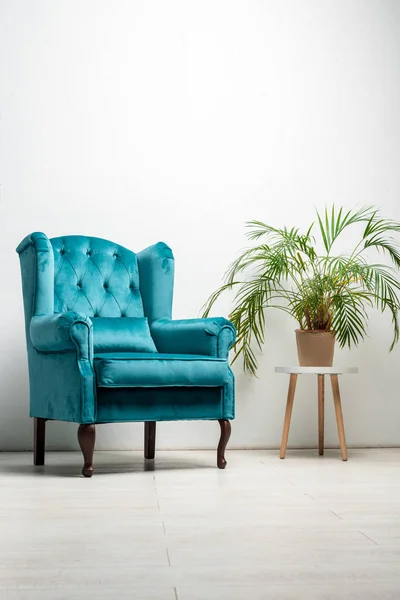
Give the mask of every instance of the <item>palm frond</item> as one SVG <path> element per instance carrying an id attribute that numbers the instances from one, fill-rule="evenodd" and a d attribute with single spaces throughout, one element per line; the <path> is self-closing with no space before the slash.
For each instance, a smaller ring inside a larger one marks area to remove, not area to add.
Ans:
<path id="1" fill-rule="evenodd" d="M 363 239 L 367 238 L 371 235 L 380 234 L 390 232 L 394 232 L 398 233 L 400 230 L 400 223 L 391 219 L 387 219 L 379 216 L 379 211 L 375 210 L 371 216 L 371 218 L 368 222 L 363 233 Z"/>
<path id="2" fill-rule="evenodd" d="M 341 206 L 337 212 L 334 204 L 330 211 L 325 207 L 323 218 L 318 210 L 317 213 L 317 217 L 320 229 L 321 236 L 323 241 L 326 252 L 329 254 L 335 241 L 346 228 L 354 224 L 365 222 L 370 223 L 374 218 L 377 210 L 370 206 L 361 207 L 358 211 L 349 211 L 345 214 Z"/>
<path id="3" fill-rule="evenodd" d="M 399 336 L 400 282 L 396 270 L 385 265 L 377 264 L 365 266 L 366 278 L 369 282 L 370 286 L 373 290 L 373 298 L 376 306 L 383 312 L 387 311 L 391 314 L 393 330 L 393 339 L 390 348 L 391 351 L 394 346 L 399 340 Z"/>
<path id="4" fill-rule="evenodd" d="M 251 267 L 252 271 L 256 272 L 264 267 L 266 261 L 270 254 L 270 250 L 269 246 L 263 244 L 252 248 L 248 248 L 242 251 L 238 258 L 233 261 L 226 272 L 223 279 L 228 285 L 234 282 L 236 277 L 244 271 Z"/>
<path id="5" fill-rule="evenodd" d="M 377 251 L 381 251 L 388 254 L 395 265 L 400 268 L 400 245 L 391 238 L 385 237 L 377 233 L 370 238 L 367 238 L 364 244 L 364 249 L 370 248 L 374 247 Z"/>
<path id="6" fill-rule="evenodd" d="M 271 233 L 276 231 L 276 229 L 262 222 L 254 220 L 246 223 L 245 227 L 252 230 L 246 233 L 246 237 L 251 240 L 256 240 L 265 235 L 271 234 Z"/>
<path id="7" fill-rule="evenodd" d="M 357 345 L 366 335 L 367 316 L 362 299 L 350 293 L 341 293 L 333 297 L 333 311 L 332 328 L 335 334 L 336 339 L 341 347 L 347 346 L 351 347 L 352 344 Z"/>
<path id="8" fill-rule="evenodd" d="M 211 310 L 213 306 L 217 300 L 221 295 L 223 293 L 227 290 L 231 290 L 238 285 L 242 285 L 242 282 L 238 281 L 234 281 L 236 282 L 228 283 L 223 285 L 210 295 L 210 296 L 202 308 L 202 317 L 204 318 L 208 317 Z"/>
<path id="9" fill-rule="evenodd" d="M 241 353 L 243 356 L 245 369 L 252 375 L 256 375 L 257 361 L 252 346 L 253 338 L 261 351 L 264 342 L 265 330 L 265 319 L 264 310 L 267 306 L 273 290 L 273 282 L 266 279 L 257 279 L 243 283 L 234 300 L 234 307 L 229 317 L 236 328 L 238 332 L 237 338 L 234 346 L 235 356 L 235 360 Z"/>

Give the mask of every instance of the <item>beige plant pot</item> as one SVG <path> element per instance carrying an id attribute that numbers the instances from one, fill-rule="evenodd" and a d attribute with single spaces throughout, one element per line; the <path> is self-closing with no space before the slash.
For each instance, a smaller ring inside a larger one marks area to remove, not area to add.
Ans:
<path id="1" fill-rule="evenodd" d="M 296 337 L 299 365 L 302 366 L 332 366 L 333 362 L 335 338 L 332 333 L 318 330 L 312 331 L 305 331 L 297 329 L 296 332 Z"/>

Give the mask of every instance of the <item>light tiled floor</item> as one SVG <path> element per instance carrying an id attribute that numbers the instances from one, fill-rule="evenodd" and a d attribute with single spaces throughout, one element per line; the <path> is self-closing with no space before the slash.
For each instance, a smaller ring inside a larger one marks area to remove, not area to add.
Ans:
<path id="1" fill-rule="evenodd" d="M 215 452 L 159 452 L 154 463 L 144 460 L 140 453 L 96 452 L 96 475 L 90 481 L 80 477 L 81 456 L 77 453 L 47 453 L 47 467 L 32 467 L 30 454 L 0 454 L 0 600 L 132 600 L 303 600 L 400 600 L 400 450 L 350 450 L 348 463 L 342 462 L 338 451 L 327 451 L 323 458 L 314 451 L 288 451 L 286 461 L 279 460 L 277 451 L 227 451 L 228 467 L 224 472 L 215 468 Z"/>

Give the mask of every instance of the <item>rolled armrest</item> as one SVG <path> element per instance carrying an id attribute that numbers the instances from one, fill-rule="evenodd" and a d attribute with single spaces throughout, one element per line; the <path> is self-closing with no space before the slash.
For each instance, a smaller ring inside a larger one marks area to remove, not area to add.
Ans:
<path id="1" fill-rule="evenodd" d="M 163 353 L 184 354 L 192 354 L 207 355 L 222 358 L 227 358 L 229 351 L 235 340 L 236 336 L 236 330 L 232 323 L 224 318 L 214 318 L 175 320 L 162 319 L 151 323 L 151 332 L 158 351 Z"/>
<path id="2" fill-rule="evenodd" d="M 60 352 L 73 350 L 77 350 L 80 358 L 84 360 L 92 360 L 93 356 L 93 344 L 92 323 L 89 318 L 74 311 L 33 317 L 30 324 L 30 335 L 33 346 L 39 351 L 44 352 Z"/>

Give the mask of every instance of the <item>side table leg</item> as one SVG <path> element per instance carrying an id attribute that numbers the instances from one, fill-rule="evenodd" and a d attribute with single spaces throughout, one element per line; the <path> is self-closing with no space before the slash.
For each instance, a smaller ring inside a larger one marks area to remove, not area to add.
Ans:
<path id="1" fill-rule="evenodd" d="M 336 375 L 331 375 L 331 382 L 337 423 L 339 438 L 340 445 L 342 456 L 342 461 L 348 461 L 345 435 L 340 395 L 338 379 L 338 375 L 334 374 Z"/>
<path id="2" fill-rule="evenodd" d="M 322 374 L 318 376 L 318 427 L 319 449 L 319 455 L 324 455 L 324 404 L 325 382 L 325 376 Z"/>
<path id="3" fill-rule="evenodd" d="M 286 408 L 284 424 L 280 452 L 280 458 L 283 459 L 285 458 L 290 425 L 293 405 L 296 386 L 297 378 L 297 374 L 290 374 L 290 378 L 289 385 Z"/>

